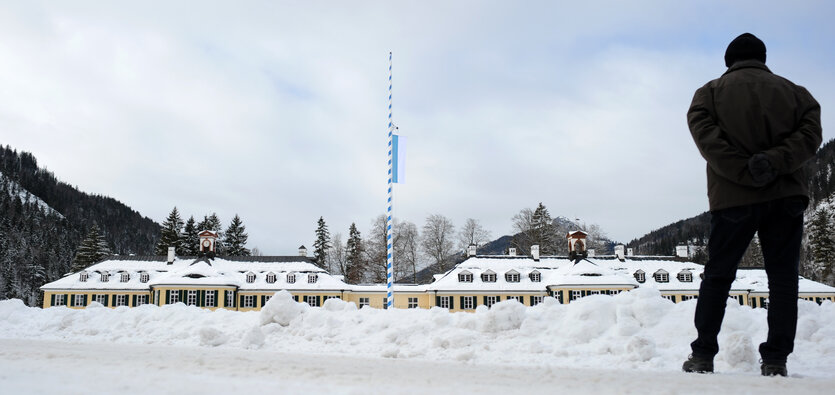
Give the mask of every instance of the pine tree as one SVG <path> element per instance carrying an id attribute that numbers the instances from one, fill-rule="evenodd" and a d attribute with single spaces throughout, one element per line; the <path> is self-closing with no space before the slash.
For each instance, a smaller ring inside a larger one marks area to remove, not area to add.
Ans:
<path id="1" fill-rule="evenodd" d="M 224 241 L 225 254 L 229 256 L 250 256 L 251 254 L 250 250 L 245 247 L 248 237 L 247 233 L 245 233 L 245 227 L 237 214 L 236 214 L 225 232 Z"/>
<path id="2" fill-rule="evenodd" d="M 827 205 L 820 205 L 813 216 L 808 228 L 809 236 L 809 243 L 811 251 L 811 269 L 814 276 L 813 280 L 820 281 L 824 275 L 824 272 L 835 263 L 835 241 L 832 234 L 832 215 Z"/>
<path id="3" fill-rule="evenodd" d="M 198 235 L 199 231 L 193 215 L 186 221 L 181 242 L 182 248 L 182 254 L 188 256 L 196 256 L 199 252 L 199 237 Z"/>
<path id="4" fill-rule="evenodd" d="M 327 259 L 328 251 L 331 247 L 329 231 L 323 217 L 319 217 L 318 224 L 316 231 L 316 239 L 314 243 L 314 263 L 321 268 L 326 269 Z"/>
<path id="5" fill-rule="evenodd" d="M 167 255 L 169 247 L 175 247 L 175 254 L 183 254 L 182 247 L 182 229 L 184 224 L 176 207 L 175 206 L 167 218 L 164 222 L 163 222 L 159 241 L 155 250 L 157 255 Z"/>
<path id="6" fill-rule="evenodd" d="M 360 233 L 356 227 L 355 223 L 352 223 L 349 229 L 349 235 L 346 247 L 346 260 L 345 281 L 352 284 L 356 284 L 361 281 L 364 268 L 363 251 L 362 240 Z"/>
<path id="7" fill-rule="evenodd" d="M 110 254 L 110 250 L 104 238 L 101 234 L 97 225 L 93 225 L 86 237 L 79 246 L 74 260 L 70 269 L 71 272 L 78 272 L 92 265 L 101 261 Z"/>
<path id="8" fill-rule="evenodd" d="M 555 228 L 553 224 L 553 220 L 545 206 L 540 202 L 538 206 L 535 210 L 532 216 L 532 226 L 531 233 L 532 244 L 539 244 L 541 255 L 551 255 L 556 253 L 558 239 Z"/>

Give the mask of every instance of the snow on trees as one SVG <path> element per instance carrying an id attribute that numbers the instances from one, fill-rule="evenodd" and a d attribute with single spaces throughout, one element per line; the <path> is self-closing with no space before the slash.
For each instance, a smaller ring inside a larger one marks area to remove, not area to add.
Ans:
<path id="1" fill-rule="evenodd" d="M 237 213 L 233 218 L 229 226 L 226 230 L 224 235 L 223 242 L 225 250 L 225 255 L 232 256 L 250 256 L 251 254 L 250 250 L 245 247 L 248 237 L 247 233 L 245 231 L 245 227 Z"/>
<path id="2" fill-rule="evenodd" d="M 184 223 L 180 215 L 176 205 L 163 223 L 159 241 L 154 252 L 158 255 L 167 255 L 169 247 L 175 247 L 177 254 L 182 254 L 182 238 L 181 233 Z"/>
<path id="3" fill-rule="evenodd" d="M 94 224 L 90 229 L 86 237 L 81 243 L 77 251 L 70 270 L 74 272 L 80 271 L 92 265 L 101 261 L 111 253 L 106 241 L 100 231 L 97 225 Z"/>
<path id="4" fill-rule="evenodd" d="M 321 268 L 326 269 L 327 267 L 327 256 L 331 246 L 330 235 L 326 223 L 321 215 L 317 224 L 316 235 L 316 239 L 314 243 L 314 263 Z"/>

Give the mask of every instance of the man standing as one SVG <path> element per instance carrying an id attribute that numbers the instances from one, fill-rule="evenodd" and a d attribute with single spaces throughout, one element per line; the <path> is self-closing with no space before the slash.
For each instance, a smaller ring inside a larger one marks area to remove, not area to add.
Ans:
<path id="1" fill-rule="evenodd" d="M 752 34 L 746 33 L 734 39 L 727 48 L 725 62 L 728 69 L 720 78 L 710 81 L 696 91 L 688 115 L 689 128 L 698 149 L 707 162 L 707 185 L 711 217 L 711 229 L 708 245 L 709 260 L 705 266 L 694 319 L 699 338 L 691 343 L 692 354 L 682 367 L 685 372 L 713 372 L 713 359 L 719 349 L 717 340 L 730 290 L 739 263 L 754 235 L 758 232 L 769 284 L 768 337 L 759 347 L 762 375 L 786 375 L 786 359 L 793 349 L 797 318 L 798 268 L 803 225 L 803 214 L 808 204 L 808 181 L 803 169 L 804 163 L 815 155 L 822 139 L 819 105 L 806 89 L 772 73 L 766 65 L 766 49 L 764 43 Z"/>

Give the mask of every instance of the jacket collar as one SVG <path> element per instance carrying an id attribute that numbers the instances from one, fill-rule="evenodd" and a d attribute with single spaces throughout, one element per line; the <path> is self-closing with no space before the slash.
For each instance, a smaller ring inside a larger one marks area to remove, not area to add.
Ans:
<path id="1" fill-rule="evenodd" d="M 771 70 L 763 63 L 757 60 L 750 59 L 748 60 L 738 61 L 731 65 L 728 69 L 723 75 L 730 73 L 734 71 L 746 68 L 755 68 L 763 70 L 767 72 L 771 73 Z"/>

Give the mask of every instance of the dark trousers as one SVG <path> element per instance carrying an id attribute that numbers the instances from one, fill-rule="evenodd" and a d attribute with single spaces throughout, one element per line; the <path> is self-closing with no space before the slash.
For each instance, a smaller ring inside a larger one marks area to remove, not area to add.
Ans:
<path id="1" fill-rule="evenodd" d="M 735 279 L 738 265 L 754 235 L 758 233 L 768 279 L 769 301 L 767 316 L 769 330 L 767 340 L 759 346 L 759 351 L 764 362 L 784 362 L 793 349 L 797 318 L 798 282 L 798 267 L 803 225 L 803 213 L 808 203 L 807 198 L 798 196 L 779 199 L 767 202 L 718 210 L 711 212 L 711 231 L 708 244 L 709 259 L 704 269 L 704 278 L 701 282 L 695 315 L 695 325 L 699 336 L 691 345 L 693 356 L 712 359 L 719 351 L 717 339 L 723 318 L 731 284 Z"/>

